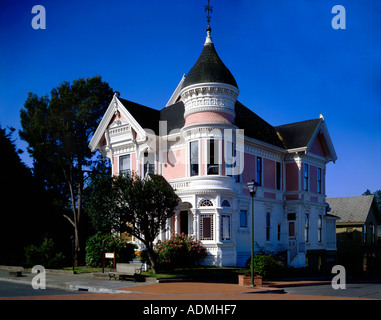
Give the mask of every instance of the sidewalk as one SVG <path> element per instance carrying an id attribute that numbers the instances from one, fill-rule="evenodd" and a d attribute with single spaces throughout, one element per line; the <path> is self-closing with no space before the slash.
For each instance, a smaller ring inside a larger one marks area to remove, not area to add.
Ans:
<path id="1" fill-rule="evenodd" d="M 46 288 L 52 288 L 73 291 L 85 291 L 90 294 L 73 295 L 47 296 L 43 299 L 56 300 L 85 299 L 94 300 L 230 300 L 253 300 L 274 299 L 278 300 L 311 299 L 332 299 L 332 297 L 312 297 L 291 295 L 287 295 L 282 288 L 296 286 L 318 285 L 327 284 L 327 281 L 306 281 L 266 282 L 260 287 L 253 288 L 229 283 L 186 282 L 158 283 L 155 278 L 146 278 L 146 282 L 141 282 L 108 280 L 107 276 L 102 278 L 96 277 L 89 273 L 83 274 L 57 273 L 46 273 Z M 23 271 L 21 277 L 16 277 L 10 274 L 8 270 L 0 270 L 0 281 L 8 281 L 30 285 L 35 274 Z M 41 299 L 41 297 L 22 297 L 19 299 Z"/>
<path id="2" fill-rule="evenodd" d="M 79 274 L 73 274 L 69 272 L 62 272 L 46 270 L 46 287 L 50 288 L 74 291 L 86 291 L 90 293 L 137 293 L 146 295 L 151 293 L 155 295 L 160 294 L 190 294 L 198 295 L 232 293 L 232 294 L 241 293 L 281 293 L 285 292 L 273 283 L 269 286 L 264 285 L 261 287 L 252 288 L 228 283 L 201 283 L 189 281 L 182 281 L 174 280 L 173 282 L 159 283 L 156 278 L 147 277 L 145 282 L 122 281 L 110 280 L 107 276 L 107 272 L 103 275 L 99 273 L 93 274 L 89 273 Z M 37 275 L 26 271 L 22 271 L 22 276 L 18 277 L 12 274 L 11 270 L 0 269 L 0 281 L 8 281 L 16 283 L 22 283 L 28 285 L 32 285 L 32 279 Z"/>
<path id="3" fill-rule="evenodd" d="M 125 293 L 129 291 L 136 292 L 148 293 L 147 290 L 137 290 L 136 287 L 151 285 L 159 282 L 154 278 L 146 278 L 146 282 L 140 282 L 108 280 L 107 272 L 103 275 L 99 273 L 94 275 L 90 273 L 78 274 L 58 270 L 53 272 L 46 269 L 46 287 L 51 288 L 75 291 L 86 291 L 90 293 Z M 266 282 L 260 287 L 253 288 L 241 286 L 234 284 L 218 284 L 217 287 L 224 292 L 227 290 L 223 288 L 229 288 L 229 292 L 283 293 L 282 288 L 296 286 L 300 286 L 324 284 L 329 284 L 329 281 L 284 281 L 280 282 Z M 17 277 L 10 272 L 14 269 L 7 270 L 0 269 L 0 281 L 9 281 L 17 283 L 21 283 L 31 285 L 33 278 L 37 275 L 26 271 L 22 271 L 22 277 Z M 188 281 L 179 281 L 175 279 L 169 286 L 165 286 L 161 285 L 160 288 L 175 287 L 173 284 L 178 283 L 194 284 L 196 282 Z M 209 286 L 211 293 L 214 293 L 214 287 L 212 283 L 208 283 L 203 290 L 206 294 Z M 189 291 L 189 289 L 193 285 L 186 285 L 187 289 L 184 293 L 188 293 L 192 292 L 196 294 L 193 290 Z M 182 293 L 171 290 L 171 294 Z M 159 293 L 155 288 L 152 293 Z M 152 285 L 146 288 L 153 288 Z M 200 285 L 197 285 L 198 289 L 200 289 Z"/>
<path id="4" fill-rule="evenodd" d="M 91 273 L 73 274 L 63 272 L 51 273 L 47 270 L 46 275 L 46 287 L 49 288 L 60 289 L 74 291 L 86 291 L 90 293 L 116 293 L 121 292 L 125 293 L 127 291 L 118 289 L 122 288 L 138 286 L 156 283 L 156 279 L 148 278 L 146 282 L 139 282 L 135 283 L 132 281 L 123 281 L 108 280 L 108 277 L 102 278 L 94 278 Z M 0 281 L 7 281 L 32 285 L 32 279 L 37 275 L 30 272 L 22 271 L 22 276 L 18 277 L 11 275 L 9 270 L 0 269 Z"/>

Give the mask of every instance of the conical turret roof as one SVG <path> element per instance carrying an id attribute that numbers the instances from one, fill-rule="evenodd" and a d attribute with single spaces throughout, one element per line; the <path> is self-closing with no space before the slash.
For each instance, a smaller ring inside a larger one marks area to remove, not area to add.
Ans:
<path id="1" fill-rule="evenodd" d="M 196 63 L 185 78 L 182 88 L 195 84 L 204 83 L 210 83 L 212 82 L 228 84 L 239 88 L 232 74 L 219 57 L 216 51 L 213 43 L 210 37 L 210 29 L 208 29 L 208 36 L 201 54 Z"/>

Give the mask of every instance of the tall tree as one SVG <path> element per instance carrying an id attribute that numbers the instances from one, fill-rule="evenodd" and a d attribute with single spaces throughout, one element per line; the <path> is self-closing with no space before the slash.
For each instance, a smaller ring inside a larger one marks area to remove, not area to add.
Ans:
<path id="1" fill-rule="evenodd" d="M 368 189 L 361 195 L 374 195 L 375 201 L 377 205 L 379 211 L 381 214 L 381 189 L 377 190 L 373 193 Z"/>
<path id="2" fill-rule="evenodd" d="M 159 236 L 160 232 L 166 229 L 167 220 L 174 215 L 174 211 L 180 200 L 172 188 L 162 176 L 154 175 L 148 175 L 143 179 L 135 175 L 121 175 L 117 177 L 105 177 L 98 179 L 94 179 L 90 201 L 89 209 L 91 213 L 91 217 L 95 227 L 98 231 L 109 232 L 112 230 L 119 232 L 126 232 L 139 240 L 145 245 L 153 272 L 156 273 L 156 257 L 154 249 L 154 240 Z"/>
<path id="3" fill-rule="evenodd" d="M 91 136 L 95 131 L 99 122 L 112 98 L 113 93 L 107 82 L 102 81 L 100 76 L 90 78 L 74 80 L 72 84 L 68 82 L 64 82 L 56 88 L 51 89 L 51 96 L 38 97 L 36 94 L 30 93 L 20 114 L 22 129 L 19 133 L 20 137 L 29 144 L 27 150 L 34 160 L 34 174 L 44 182 L 47 189 L 54 189 L 61 195 L 60 199 L 55 199 L 66 209 L 64 216 L 72 226 L 75 240 L 74 261 L 78 264 L 78 254 L 81 249 L 80 224 L 83 213 L 83 194 L 86 180 L 89 173 L 101 158 L 93 155 L 88 147 Z"/>

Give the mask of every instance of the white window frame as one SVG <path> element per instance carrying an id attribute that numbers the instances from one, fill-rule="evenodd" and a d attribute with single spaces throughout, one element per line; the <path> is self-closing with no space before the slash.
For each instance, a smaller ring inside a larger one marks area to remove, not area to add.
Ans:
<path id="1" fill-rule="evenodd" d="M 126 172 L 130 174 L 132 173 L 132 155 L 130 154 L 123 154 L 125 155 L 120 155 L 118 159 L 118 171 L 119 175 L 124 174 Z M 121 170 L 121 168 L 122 158 L 126 158 L 127 156 L 129 159 L 129 169 L 125 170 Z"/>

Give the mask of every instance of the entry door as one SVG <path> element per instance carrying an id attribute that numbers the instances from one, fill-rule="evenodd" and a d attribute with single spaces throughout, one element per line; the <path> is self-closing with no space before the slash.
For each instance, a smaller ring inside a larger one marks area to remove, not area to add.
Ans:
<path id="1" fill-rule="evenodd" d="M 188 235 L 188 211 L 181 211 L 180 214 L 180 233 L 184 233 L 184 234 Z"/>
<path id="2" fill-rule="evenodd" d="M 295 221 L 290 221 L 288 222 L 289 226 L 289 233 L 288 231 L 289 239 L 289 246 L 290 248 L 295 246 L 296 244 L 295 224 Z"/>

